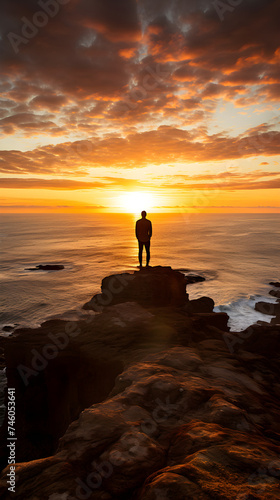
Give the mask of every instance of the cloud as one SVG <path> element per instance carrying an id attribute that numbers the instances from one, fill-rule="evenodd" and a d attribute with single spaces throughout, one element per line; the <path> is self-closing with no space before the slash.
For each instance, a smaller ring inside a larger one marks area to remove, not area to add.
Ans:
<path id="1" fill-rule="evenodd" d="M 0 21 L 0 55 L 2 63 L 0 87 L 3 98 L 0 112 L 2 133 L 9 135 L 19 132 L 57 135 L 82 132 L 92 135 L 92 130 L 104 133 L 112 125 L 124 127 L 134 123 L 156 128 L 162 119 L 191 124 L 206 121 L 221 97 L 242 106 L 279 99 L 280 93 L 278 22 L 280 11 L 279 3 L 271 0 L 244 0 L 221 22 L 212 2 L 205 1 L 157 0 L 151 5 L 145 0 L 102 0 L 70 1 L 60 7 L 56 15 L 48 17 L 46 25 L 36 30 L 36 34 L 20 45 L 16 54 L 8 38 L 9 32 L 23 37 L 24 24 L 23 17 L 33 23 L 40 9 L 36 0 L 14 0 L 4 4 Z M 154 71 L 160 63 L 163 77 L 154 79 L 148 71 Z M 21 121 L 17 118 L 20 113 L 30 115 L 30 121 Z M 199 110 L 196 114 L 185 116 L 192 110 Z M 24 108 L 16 109 L 20 104 Z"/>
<path id="2" fill-rule="evenodd" d="M 280 132 L 270 130 L 263 125 L 264 132 L 252 131 L 233 138 L 224 134 L 209 135 L 202 129 L 190 131 L 168 126 L 161 126 L 154 130 L 142 132 L 133 132 L 124 137 L 114 133 L 104 138 L 96 137 L 90 140 L 77 141 L 73 143 L 64 143 L 53 146 L 52 145 L 25 152 L 17 151 L 6 151 L 0 152 L 0 172 L 5 173 L 30 174 L 86 175 L 90 168 L 99 167 L 115 167 L 127 169 L 144 167 L 151 164 L 158 165 L 165 163 L 200 162 L 218 161 L 259 156 L 271 156 L 280 154 Z"/>
<path id="3" fill-rule="evenodd" d="M 48 111 L 53 111 L 59 109 L 68 102 L 67 98 L 63 95 L 57 95 L 53 93 L 49 93 L 45 94 L 39 95 L 31 99 L 31 100 L 29 104 L 33 107 L 35 107 L 44 109 L 46 108 L 50 110 Z"/>
<path id="4" fill-rule="evenodd" d="M 0 120 L 0 130 L 9 135 L 14 133 L 18 129 L 25 132 L 28 136 L 32 133 L 40 133 L 41 130 L 43 130 L 54 135 L 59 135 L 63 133 L 63 129 L 57 125 L 54 121 L 52 121 L 48 115 L 36 115 L 33 113 L 26 113 L 16 113 L 11 116 L 5 117 Z"/>
<path id="5" fill-rule="evenodd" d="M 279 179 L 263 181 L 254 181 L 256 182 L 246 181 L 242 182 L 238 181 L 210 183 L 189 183 L 185 182 L 169 184 L 163 184 L 159 187 L 164 188 L 180 190 L 192 190 L 194 189 L 206 191 L 216 190 L 221 191 L 230 191 L 249 190 L 280 189 L 280 177 Z"/>
<path id="6" fill-rule="evenodd" d="M 211 208 L 218 209 L 265 209 L 280 209 L 280 206 L 248 206 L 242 205 L 244 206 L 240 206 L 216 205 L 207 205 L 207 207 L 204 205 L 186 205 L 188 206 L 184 206 L 183 208 L 206 209 L 204 208 L 211 209 Z"/>
<path id="7" fill-rule="evenodd" d="M 89 189 L 105 187 L 107 184 L 100 182 L 81 182 L 73 180 L 65 179 L 43 179 L 21 178 L 2 178 L 0 184 L 1 188 L 18 189 L 40 189 L 63 190 L 72 190 Z"/>
<path id="8" fill-rule="evenodd" d="M 81 17 L 83 24 L 88 27 L 93 28 L 102 33 L 108 38 L 114 41 L 125 41 L 138 40 L 141 36 L 141 27 L 137 9 L 137 4 L 136 0 L 118 0 L 118 3 L 114 0 L 104 0 L 101 2 L 98 0 L 85 0 L 80 7 Z"/>
<path id="9" fill-rule="evenodd" d="M 279 188 L 279 174 L 261 169 L 253 172 L 223 171 L 215 175 L 211 171 L 193 175 L 177 176 L 178 165 L 187 172 L 189 164 L 198 163 L 200 173 L 205 164 L 251 158 L 259 158 L 260 167 L 268 166 L 268 158 L 280 154 L 279 110 L 280 90 L 280 54 L 279 29 L 280 3 L 273 0 L 242 0 L 220 19 L 213 2 L 206 0 L 71 0 L 60 6 L 54 16 L 48 13 L 45 25 L 37 28 L 38 12 L 42 9 L 37 0 L 14 0 L 4 4 L 1 10 L 0 29 L 1 74 L 0 79 L 0 132 L 10 146 L 13 140 L 13 149 L 0 151 L 0 171 L 4 176 L 1 183 L 3 188 L 67 191 L 144 189 L 151 186 L 155 190 L 254 190 Z M 169 165 L 167 174 L 163 177 L 151 174 L 149 181 L 143 176 L 142 167 Z M 42 134 L 50 138 L 48 145 L 21 151 L 24 137 L 34 144 Z M 52 138 L 59 138 L 60 144 L 52 145 Z M 221 104 L 228 104 L 223 115 Z M 22 37 L 17 46 L 14 37 Z M 241 118 L 244 107 L 247 115 Z"/>
<path id="10" fill-rule="evenodd" d="M 0 205 L 0 209 L 10 209 L 17 210 L 15 209 L 23 210 L 27 210 L 29 209 L 34 210 L 39 209 L 41 210 L 46 209 L 50 210 L 63 209 L 77 209 L 77 203 L 76 205 L 72 204 L 62 205 L 40 204 L 19 204 L 10 202 L 10 203 Z M 100 205 L 87 205 L 79 204 L 78 208 L 94 210 L 103 209 L 107 208 L 107 207 Z"/>
<path id="11" fill-rule="evenodd" d="M 111 189 L 116 190 L 129 189 L 133 190 L 138 189 L 152 189 L 157 191 L 166 190 L 189 190 L 193 189 L 206 190 L 245 190 L 268 189 L 278 189 L 280 186 L 280 173 L 257 170 L 248 173 L 244 173 L 237 171 L 225 171 L 215 174 L 204 173 L 193 175 L 168 175 L 155 177 L 146 182 L 135 179 L 119 177 L 106 176 L 102 177 L 97 180 L 87 181 L 79 181 L 68 179 L 21 178 L 13 177 L 1 179 L 0 187 L 11 189 L 37 189 L 67 191 L 99 189 L 106 190 Z"/>
<path id="12" fill-rule="evenodd" d="M 0 181 L 0 188 L 17 189 L 36 189 L 59 190 L 83 190 L 103 188 L 118 187 L 127 187 L 131 186 L 136 187 L 144 186 L 144 184 L 134 179 L 127 179 L 116 177 L 103 177 L 98 181 L 86 182 L 68 179 L 61 179 L 57 178 L 53 179 L 35 178 L 19 178 L 15 177 L 7 178 L 3 177 Z"/>

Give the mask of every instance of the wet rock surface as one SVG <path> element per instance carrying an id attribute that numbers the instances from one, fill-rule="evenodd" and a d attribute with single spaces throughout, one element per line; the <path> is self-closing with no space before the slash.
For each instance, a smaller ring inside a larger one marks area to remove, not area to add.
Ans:
<path id="1" fill-rule="evenodd" d="M 255 304 L 255 310 L 264 314 L 275 316 L 270 320 L 270 325 L 279 325 L 280 323 L 280 288 L 279 290 L 280 283 L 278 282 L 271 282 L 270 285 L 274 285 L 274 287 L 276 287 L 269 291 L 269 295 L 270 295 L 276 299 L 276 303 L 266 302 L 262 301 Z"/>
<path id="2" fill-rule="evenodd" d="M 8 333 L 13 331 L 15 327 L 10 325 L 6 325 L 2 328 L 2 332 L 3 331 Z"/>
<path id="3" fill-rule="evenodd" d="M 186 282 L 187 284 L 191 284 L 205 281 L 206 279 L 205 277 L 197 275 L 192 274 L 188 274 L 187 276 L 186 274 Z"/>
<path id="4" fill-rule="evenodd" d="M 264 314 L 273 315 L 275 315 L 280 314 L 280 303 L 279 303 L 259 302 L 255 304 L 255 310 Z"/>
<path id="5" fill-rule="evenodd" d="M 148 308 L 134 301 L 108 304 L 101 313 L 90 312 L 87 320 L 77 322 L 49 321 L 36 330 L 26 329 L 16 330 L 4 345 L 9 385 L 16 388 L 18 412 L 22 417 L 23 431 L 19 431 L 16 471 L 16 493 L 7 492 L 7 468 L 3 471 L 0 483 L 0 495 L 2 499 L 59 500 L 88 499 L 119 500 L 171 500 L 175 499 L 264 500 L 280 499 L 280 407 L 279 360 L 280 326 L 256 325 L 242 332 L 228 332 L 226 313 L 213 313 L 212 303 L 205 301 L 211 312 L 187 311 L 187 296 L 182 304 L 182 289 L 176 305 L 152 305 Z M 20 365 L 38 372 L 37 375 L 17 370 Z M 182 280 L 174 274 L 174 284 Z M 51 344 L 56 346 L 57 352 L 50 348 Z"/>

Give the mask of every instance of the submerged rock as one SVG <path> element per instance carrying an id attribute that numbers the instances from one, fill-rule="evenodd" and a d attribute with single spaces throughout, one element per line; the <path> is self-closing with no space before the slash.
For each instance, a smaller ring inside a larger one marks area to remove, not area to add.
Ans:
<path id="1" fill-rule="evenodd" d="M 34 268 L 31 268 L 25 269 L 30 271 L 45 270 L 47 271 L 52 270 L 60 270 L 64 269 L 64 265 L 38 265 Z"/>
<path id="2" fill-rule="evenodd" d="M 280 298 L 280 290 L 273 290 L 275 289 L 271 290 L 270 289 L 269 294 L 273 296 L 273 297 Z"/>
<path id="3" fill-rule="evenodd" d="M 197 275 L 189 274 L 190 275 L 186 275 L 186 282 L 187 284 L 191 284 L 199 282 L 204 282 L 206 280 L 205 277 Z"/>

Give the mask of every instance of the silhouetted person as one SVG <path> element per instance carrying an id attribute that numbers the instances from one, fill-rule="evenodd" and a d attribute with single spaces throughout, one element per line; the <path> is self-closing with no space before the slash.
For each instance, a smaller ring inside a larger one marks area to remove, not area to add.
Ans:
<path id="1" fill-rule="evenodd" d="M 143 246 L 145 246 L 146 252 L 146 266 L 149 267 L 150 255 L 150 241 L 152 234 L 152 224 L 150 220 L 146 219 L 146 211 L 142 211 L 141 214 L 142 218 L 137 221 L 135 226 L 136 238 L 138 239 L 139 251 L 139 256 L 138 254 L 139 260 L 140 268 L 142 268 L 142 260 Z"/>

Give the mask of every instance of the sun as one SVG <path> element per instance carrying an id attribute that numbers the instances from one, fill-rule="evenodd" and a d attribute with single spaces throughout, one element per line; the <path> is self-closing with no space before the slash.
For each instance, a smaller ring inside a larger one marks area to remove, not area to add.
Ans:
<path id="1" fill-rule="evenodd" d="M 138 191 L 136 192 L 131 192 L 123 194 L 119 197 L 119 201 L 121 208 L 130 213 L 139 214 L 143 210 L 150 211 L 153 207 L 155 202 L 154 197 L 151 193 Z"/>

